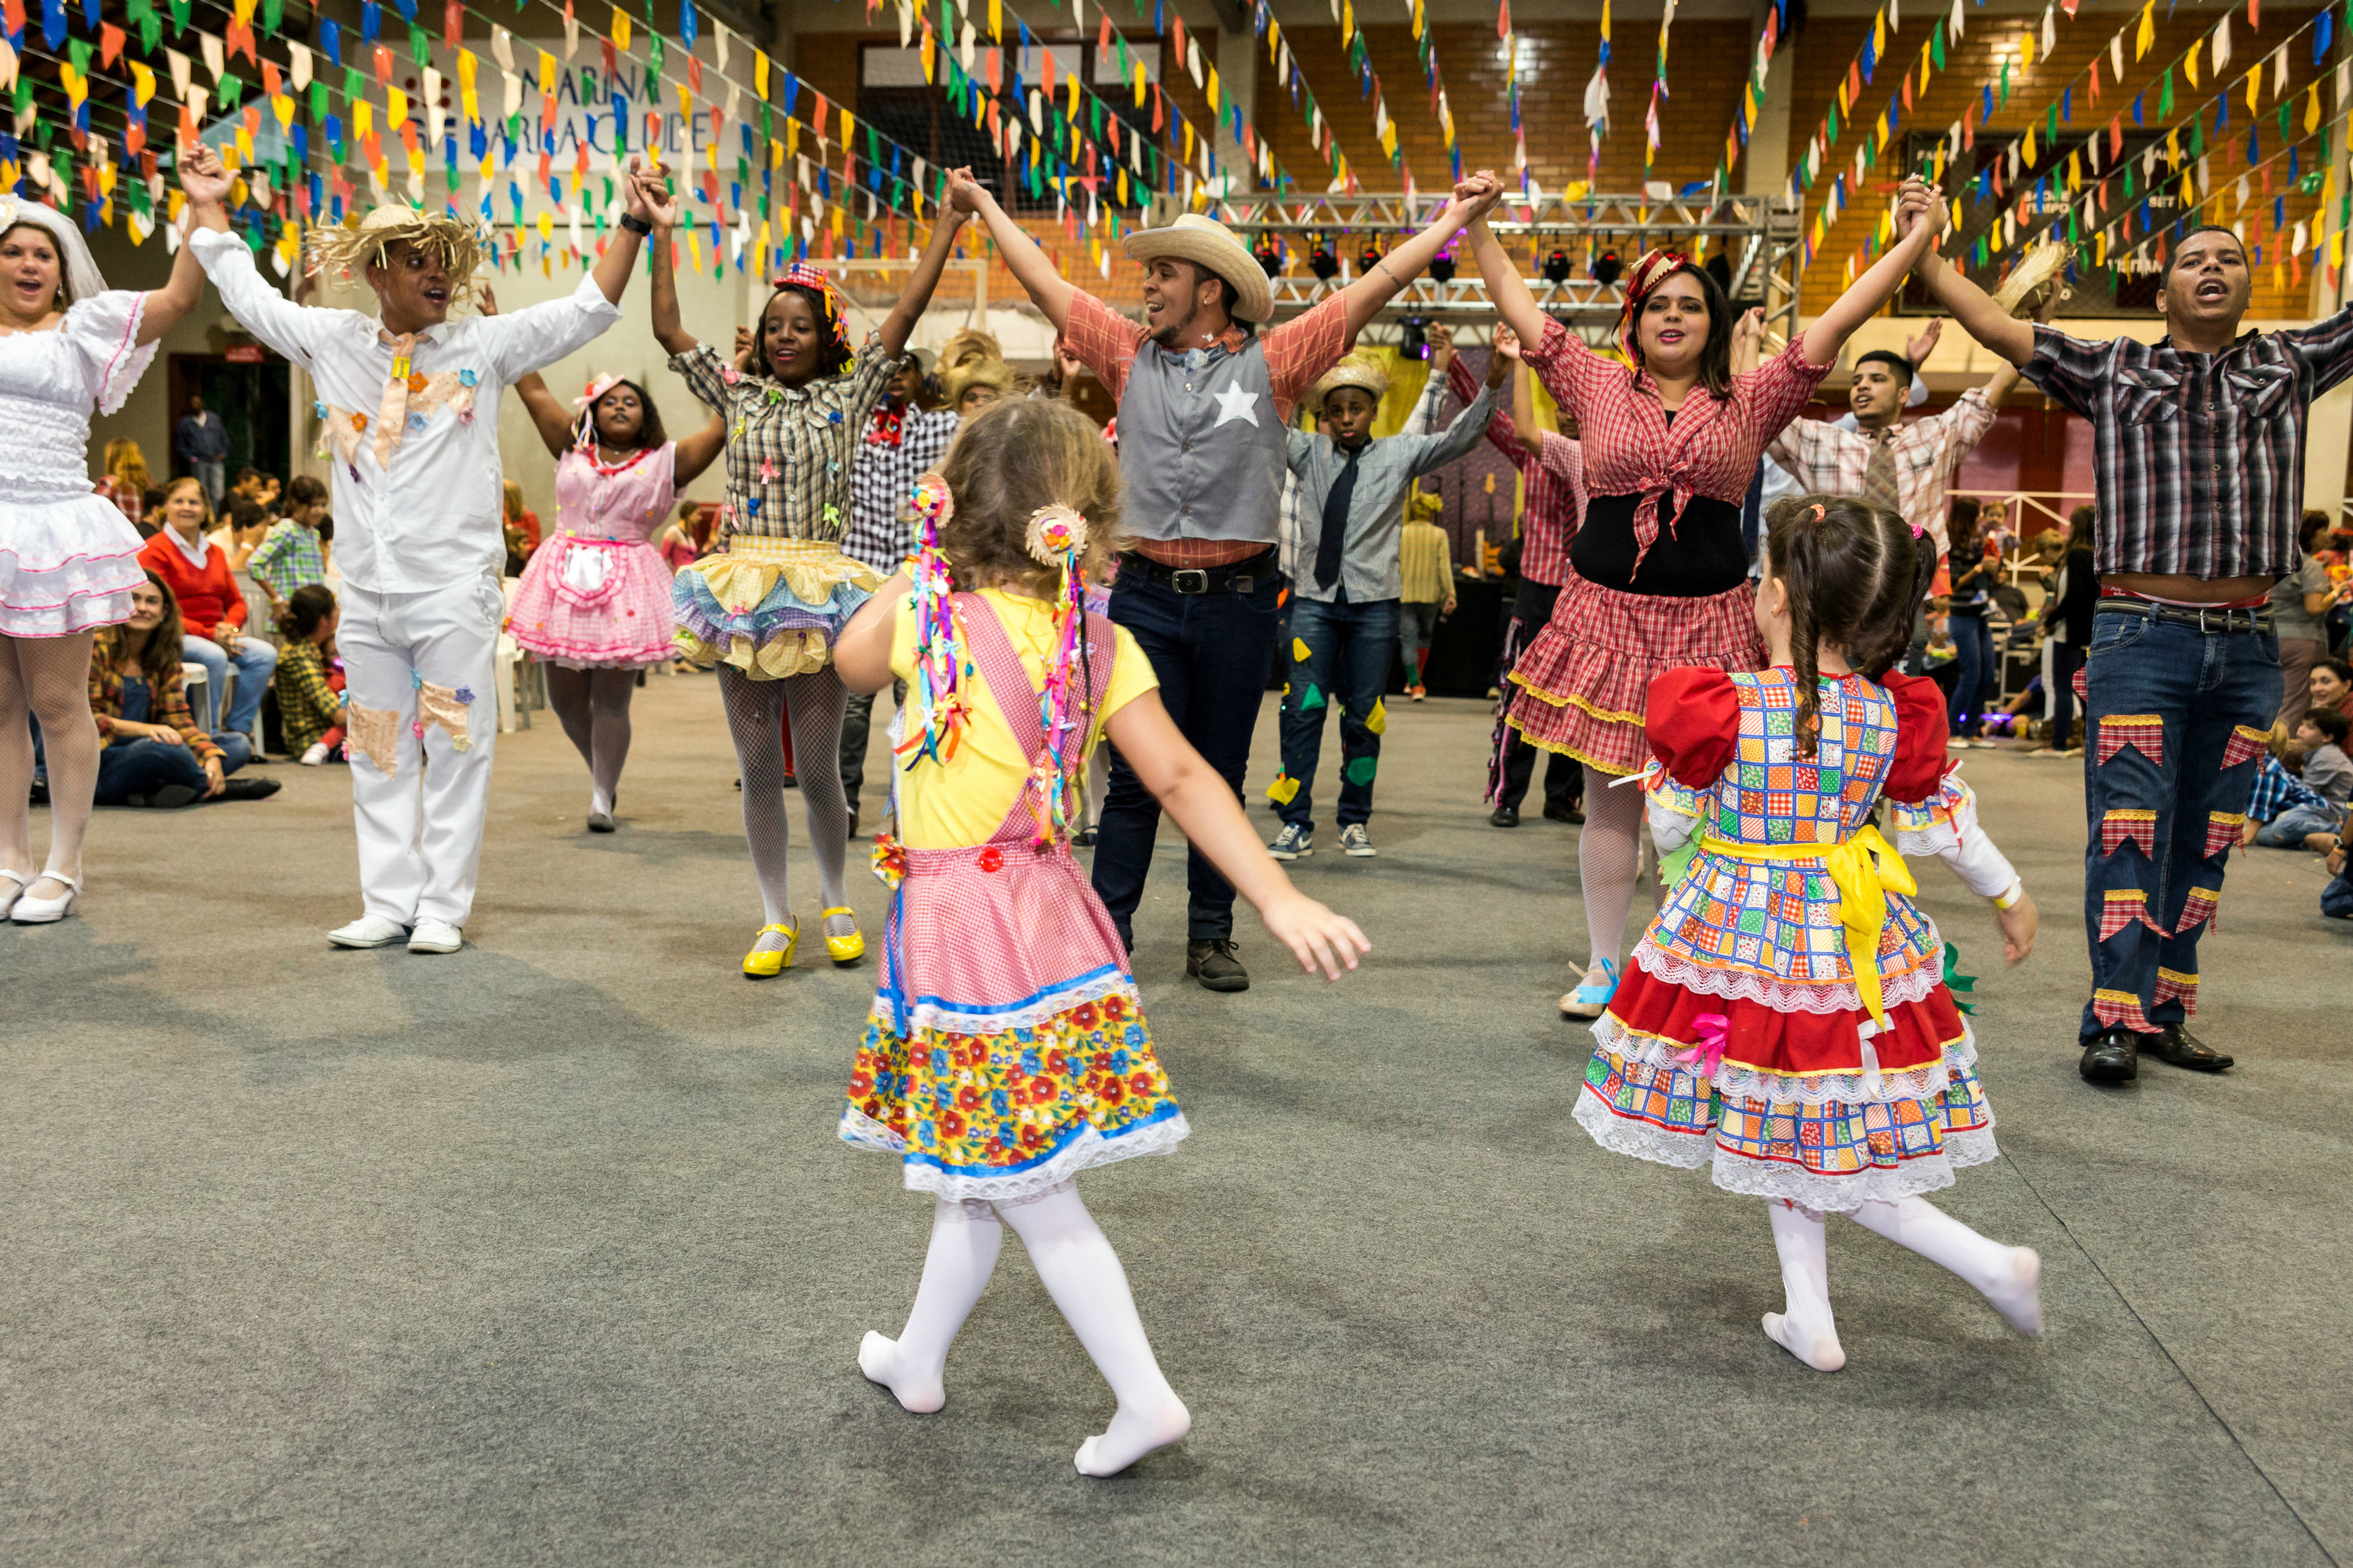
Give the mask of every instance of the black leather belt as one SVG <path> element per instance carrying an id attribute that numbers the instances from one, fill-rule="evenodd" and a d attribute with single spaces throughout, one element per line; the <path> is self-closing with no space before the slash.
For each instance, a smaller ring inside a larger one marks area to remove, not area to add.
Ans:
<path id="1" fill-rule="evenodd" d="M 2163 622 L 2196 627 L 2205 633 L 2271 632 L 2274 628 L 2273 612 L 2268 605 L 2257 607 L 2182 606 L 2128 597 L 2106 596 L 2096 601 L 2095 614 L 2116 613 L 2136 615 Z"/>
<path id="2" fill-rule="evenodd" d="M 1123 552 L 1118 559 L 1122 578 L 1132 573 L 1187 596 L 1229 590 L 1240 595 L 1252 593 L 1259 583 L 1276 574 L 1275 548 L 1271 546 L 1258 554 L 1234 563 L 1204 568 L 1175 568 L 1134 552 Z"/>

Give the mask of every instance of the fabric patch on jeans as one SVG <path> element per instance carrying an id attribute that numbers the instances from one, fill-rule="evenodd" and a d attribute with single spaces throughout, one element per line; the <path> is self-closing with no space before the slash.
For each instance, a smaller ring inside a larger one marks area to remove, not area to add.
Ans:
<path id="1" fill-rule="evenodd" d="M 2162 767 L 2164 760 L 2163 716 L 2151 714 L 2110 716 L 2097 721 L 2098 735 L 2096 748 L 2097 762 L 2105 764 L 2127 746 L 2137 747 L 2156 765 Z"/>
<path id="2" fill-rule="evenodd" d="M 399 717 L 396 710 L 368 710 L 352 702 L 348 708 L 347 751 L 365 757 L 388 779 L 397 776 Z"/>
<path id="3" fill-rule="evenodd" d="M 438 723 L 452 738 L 455 749 L 461 753 L 470 749 L 470 714 L 474 695 L 470 689 L 446 687 L 421 681 L 417 687 L 417 715 L 415 726 L 420 741 L 426 729 Z"/>
<path id="4" fill-rule="evenodd" d="M 2194 1016 L 2196 1010 L 2196 994 L 2199 979 L 2197 974 L 2176 972 L 2159 966 L 2155 993 L 2155 1003 L 2161 1004 L 2168 1000 L 2180 1000 L 2186 1016 Z"/>
<path id="5" fill-rule="evenodd" d="M 2094 992 L 2093 1011 L 2103 1025 L 2111 1027 L 2122 1025 L 2129 1026 L 2138 1033 L 2156 1033 L 2137 996 L 2130 993 L 2104 989 Z"/>
<path id="6" fill-rule="evenodd" d="M 2113 809 L 2104 814 L 2101 825 L 2101 838 L 2104 856 L 2114 856 L 2126 844 L 2137 840 L 2144 854 L 2154 859 L 2156 811 L 2147 809 Z"/>
<path id="7" fill-rule="evenodd" d="M 2073 675 L 2071 685 L 2074 695 L 2079 702 L 2088 702 L 2087 675 L 2087 666 L 2079 665 Z"/>
<path id="8" fill-rule="evenodd" d="M 2179 938 L 2191 931 L 2202 921 L 2211 923 L 2214 929 L 2219 930 L 2219 889 L 2193 888 L 2185 901 L 2181 916 L 2170 935 Z"/>
<path id="9" fill-rule="evenodd" d="M 2105 892 L 2098 939 L 2104 942 L 2134 924 L 2147 925 L 2160 935 L 2167 934 L 2148 921 L 2147 911 L 2147 893 L 2139 889 L 2109 890 Z"/>
<path id="10" fill-rule="evenodd" d="M 2204 858 L 2210 859 L 2224 854 L 2242 838 L 2245 819 L 2244 813 L 2213 812 L 2210 816 L 2203 852 Z"/>
<path id="11" fill-rule="evenodd" d="M 2264 751 L 2269 737 L 2266 731 L 2243 725 L 2235 726 L 2223 752 L 2221 768 L 2225 770 L 2253 760 Z"/>

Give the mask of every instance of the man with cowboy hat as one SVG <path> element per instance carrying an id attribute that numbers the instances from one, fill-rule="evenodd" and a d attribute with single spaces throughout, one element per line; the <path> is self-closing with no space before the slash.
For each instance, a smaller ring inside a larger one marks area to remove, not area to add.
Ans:
<path id="1" fill-rule="evenodd" d="M 480 254 L 476 230 L 456 218 L 395 205 L 377 208 L 354 226 L 312 229 L 310 267 L 362 278 L 379 299 L 379 315 L 295 305 L 262 279 L 223 208 L 232 180 L 210 148 L 189 153 L 183 181 L 195 212 L 190 243 L 229 312 L 254 335 L 311 374 L 331 469 L 337 563 L 343 581 L 338 643 L 348 679 L 349 742 L 364 914 L 329 935 L 339 947 L 373 947 L 405 942 L 413 953 L 458 952 L 474 893 L 494 739 L 494 654 L 504 612 L 498 401 L 506 385 L 586 344 L 612 324 L 649 224 L 635 159 L 625 180 L 628 212 L 591 273 L 570 296 L 495 317 L 449 318 L 467 294 Z"/>
<path id="2" fill-rule="evenodd" d="M 1289 417 L 1295 405 L 1396 293 L 1466 223 L 1499 200 L 1502 186 L 1484 172 L 1421 233 L 1398 246 L 1373 268 L 1294 321 L 1254 332 L 1273 312 L 1266 269 L 1223 224 L 1194 214 L 1124 238 L 1128 255 L 1145 268 L 1141 326 L 1078 289 L 987 191 L 966 177 L 952 181 L 950 200 L 984 219 L 1004 261 L 1070 348 L 1117 399 L 1120 450 L 1134 548 L 1122 556 L 1109 613 L 1146 651 L 1178 729 L 1240 795 L 1261 698 L 1272 663 L 1280 593 L 1277 548 Z M 1093 885 L 1127 941 L 1150 863 L 1159 815 L 1157 803 L 1116 752 L 1094 858 Z M 1232 939 L 1233 889 L 1197 850 L 1190 855 L 1187 973 L 1213 991 L 1242 991 L 1249 984 Z"/>

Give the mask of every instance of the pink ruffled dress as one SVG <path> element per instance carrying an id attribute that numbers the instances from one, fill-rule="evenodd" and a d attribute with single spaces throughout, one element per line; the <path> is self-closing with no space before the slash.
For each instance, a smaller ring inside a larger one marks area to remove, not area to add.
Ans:
<path id="1" fill-rule="evenodd" d="M 91 413 L 116 414 L 156 352 L 156 345 L 133 346 L 146 296 L 137 291 L 108 290 L 73 303 L 56 330 L 0 335 L 0 634 L 14 637 L 58 637 L 129 619 L 131 589 L 145 581 L 136 557 L 144 541 L 114 503 L 94 492 L 87 467 Z"/>
<path id="2" fill-rule="evenodd" d="M 617 465 L 603 465 L 590 448 L 567 451 L 558 461 L 555 479 L 556 526 L 529 560 L 509 616 L 508 629 L 519 646 L 543 659 L 574 668 L 645 668 L 669 660 L 675 624 L 671 609 L 670 570 L 654 542 L 677 500 L 674 475 L 675 442 L 637 452 Z"/>

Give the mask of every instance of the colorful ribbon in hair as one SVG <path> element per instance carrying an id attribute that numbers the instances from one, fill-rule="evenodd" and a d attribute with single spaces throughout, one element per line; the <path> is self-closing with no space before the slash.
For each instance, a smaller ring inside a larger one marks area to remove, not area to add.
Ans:
<path id="1" fill-rule="evenodd" d="M 588 383 L 583 395 L 574 400 L 573 406 L 581 412 L 575 426 L 575 448 L 591 448 L 596 443 L 594 407 L 603 396 L 626 380 L 618 374 L 607 374 L 594 378 Z"/>
<path id="2" fill-rule="evenodd" d="M 1665 279 L 1689 264 L 1689 258 L 1678 251 L 1654 249 L 1645 252 L 1627 273 L 1625 282 L 1625 301 L 1620 320 L 1618 335 L 1621 351 L 1629 364 L 1638 367 L 1642 363 L 1639 347 L 1639 318 L 1644 300 Z"/>
<path id="3" fill-rule="evenodd" d="M 772 289 L 780 290 L 788 287 L 807 289 L 818 294 L 823 301 L 837 347 L 846 352 L 849 346 L 846 322 L 846 302 L 828 273 L 805 262 L 795 262 L 783 273 L 772 280 Z"/>
<path id="4" fill-rule="evenodd" d="M 1066 505 L 1054 502 L 1033 512 L 1025 534 L 1025 548 L 1031 558 L 1060 572 L 1054 605 L 1054 642 L 1040 698 L 1040 718 L 1047 749 L 1031 771 L 1038 826 L 1032 847 L 1041 848 L 1071 832 L 1071 773 L 1085 754 L 1083 738 L 1073 747 L 1071 734 L 1091 729 L 1091 686 L 1079 657 L 1085 632 L 1085 575 L 1082 559 L 1089 532 L 1084 516 Z"/>

